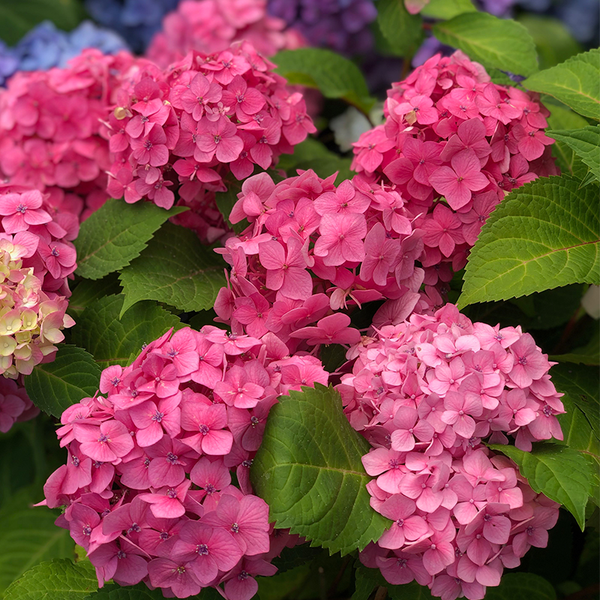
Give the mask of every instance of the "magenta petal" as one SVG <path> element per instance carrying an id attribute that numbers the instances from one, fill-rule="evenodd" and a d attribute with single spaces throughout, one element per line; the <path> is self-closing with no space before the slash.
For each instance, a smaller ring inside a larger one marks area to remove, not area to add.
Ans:
<path id="1" fill-rule="evenodd" d="M 230 452 L 233 442 L 233 436 L 229 431 L 215 430 L 211 430 L 203 439 L 201 443 L 203 452 L 209 455 L 225 455 Z"/>

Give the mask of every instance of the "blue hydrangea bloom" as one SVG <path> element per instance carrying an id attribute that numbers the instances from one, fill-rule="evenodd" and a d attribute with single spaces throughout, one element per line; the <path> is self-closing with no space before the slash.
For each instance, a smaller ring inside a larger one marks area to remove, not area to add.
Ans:
<path id="1" fill-rule="evenodd" d="M 0 86 L 4 86 L 6 80 L 18 69 L 19 60 L 13 48 L 7 47 L 0 39 Z"/>
<path id="2" fill-rule="evenodd" d="M 0 85 L 5 85 L 6 80 L 17 71 L 24 71 L 47 70 L 54 67 L 64 68 L 70 59 L 78 55 L 86 48 L 96 48 L 107 54 L 129 49 L 124 40 L 115 32 L 97 27 L 94 23 L 87 21 L 82 22 L 77 28 L 70 32 L 65 32 L 56 28 L 54 24 L 45 20 L 29 32 L 12 49 L 0 42 Z"/>
<path id="3" fill-rule="evenodd" d="M 366 52 L 372 49 L 373 41 L 369 25 L 377 17 L 377 12 L 372 0 L 269 0 L 268 7 L 269 13 L 284 20 L 291 26 L 301 32 L 312 46 L 326 47 L 349 56 Z"/>
<path id="4" fill-rule="evenodd" d="M 176 9 L 180 0 L 85 0 L 85 5 L 90 15 L 99 23 L 106 27 L 113 29 L 125 39 L 133 51 L 137 53 L 143 53 L 154 35 L 161 28 L 163 16 Z"/>

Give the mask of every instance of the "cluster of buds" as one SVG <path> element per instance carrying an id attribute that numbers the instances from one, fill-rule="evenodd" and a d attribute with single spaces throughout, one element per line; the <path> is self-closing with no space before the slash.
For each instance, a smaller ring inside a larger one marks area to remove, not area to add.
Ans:
<path id="1" fill-rule="evenodd" d="M 164 68 L 171 63 L 182 59 L 189 51 L 194 50 L 206 53 L 220 52 L 227 49 L 234 41 L 244 40 L 249 41 L 262 56 L 271 56 L 280 50 L 297 48 L 306 45 L 302 35 L 287 26 L 286 22 L 267 13 L 267 0 L 183 0 L 176 9 L 164 18 L 162 30 L 156 34 L 146 52 L 146 56 Z"/>
<path id="2" fill-rule="evenodd" d="M 516 567 L 530 546 L 546 546 L 548 530 L 557 522 L 559 505 L 534 492 L 509 459 L 492 453 L 484 443 L 508 444 L 510 436 L 518 448 L 529 452 L 534 441 L 563 438 L 556 415 L 565 412 L 548 374 L 551 364 L 530 335 L 516 328 L 473 323 L 449 303 L 432 316 L 414 315 L 398 326 L 383 326 L 374 338 L 365 338 L 348 352 L 355 360 L 351 373 L 345 374 L 336 389 L 340 392 L 350 424 L 369 440 L 373 448 L 363 459 L 366 472 L 374 478 L 368 485 L 372 508 L 395 522 L 362 556 L 366 565 L 380 568 L 387 581 L 396 585 L 414 580 L 431 588 L 433 594 L 448 600 L 464 595 L 470 600 L 481 600 L 487 586 L 497 586 L 504 567 Z"/>
<path id="3" fill-rule="evenodd" d="M 249 600 L 258 590 L 254 575 L 271 575 L 277 570 L 270 562 L 288 542 L 293 545 L 298 539 L 269 527 L 267 503 L 252 494 L 248 470 L 260 444 L 267 415 L 280 394 L 317 382 L 327 384 L 328 376 L 317 359 L 309 355 L 288 356 L 286 347 L 274 337 L 261 340 L 247 336 L 237 336 L 207 325 L 199 332 L 186 328 L 150 343 L 129 367 L 110 366 L 101 374 L 100 395 L 86 399 L 64 411 L 58 433 L 62 446 L 68 448 L 68 462 L 51 475 L 44 488 L 48 507 L 67 506 L 57 523 L 70 530 L 73 539 L 86 550 L 97 572 L 100 586 L 111 579 L 124 586 L 144 581 L 171 596 L 182 598 L 198 594 L 203 587 L 223 585 L 228 600 Z M 232 470 L 238 485 L 232 483 Z"/>
<path id="4" fill-rule="evenodd" d="M 377 181 L 382 180 L 397 187 L 406 205 L 418 217 L 414 226 L 423 232 L 424 251 L 419 259 L 425 270 L 425 283 L 429 285 L 450 281 L 453 272 L 465 267 L 468 250 L 473 246 L 484 222 L 507 192 L 539 177 L 558 174 L 548 146 L 554 142 L 543 133 L 549 113 L 541 104 L 536 95 L 494 84 L 482 66 L 467 59 L 464 54 L 457 52 L 450 57 L 434 56 L 390 90 L 384 107 L 385 123 L 363 134 L 354 146 L 353 168 Z"/>

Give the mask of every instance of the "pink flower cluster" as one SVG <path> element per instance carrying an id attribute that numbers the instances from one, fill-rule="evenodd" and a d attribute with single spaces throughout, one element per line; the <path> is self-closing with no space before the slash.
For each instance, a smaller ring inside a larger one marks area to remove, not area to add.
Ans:
<path id="1" fill-rule="evenodd" d="M 245 40 L 251 43 L 258 52 L 265 56 L 271 56 L 280 50 L 297 48 L 306 45 L 302 35 L 292 29 L 287 29 L 287 24 L 282 20 L 267 14 L 267 0 L 185 0 L 178 5 L 177 10 L 164 17 L 162 30 L 155 35 L 146 53 L 149 58 L 164 67 L 183 58 L 189 51 L 194 50 L 206 53 L 220 52 L 227 49 L 234 41 Z"/>
<path id="2" fill-rule="evenodd" d="M 35 276 L 40 280 L 43 291 L 53 297 L 57 294 L 67 297 L 71 294 L 68 285 L 68 279 L 76 269 L 76 251 L 72 241 L 78 236 L 79 222 L 76 216 L 71 212 L 57 213 L 53 211 L 50 195 L 25 186 L 8 184 L 0 184 L 0 238 L 12 241 L 15 234 L 15 242 L 27 248 L 26 254 L 22 254 L 18 257 L 23 259 L 23 268 L 32 268 Z"/>
<path id="3" fill-rule="evenodd" d="M 239 180 L 251 175 L 256 164 L 265 169 L 270 167 L 281 153 L 288 152 L 315 130 L 300 93 L 290 93 L 283 78 L 272 71 L 274 65 L 259 55 L 249 43 L 241 43 L 221 52 L 209 55 L 192 51 L 181 61 L 162 71 L 155 67 L 143 70 L 129 90 L 123 90 L 119 105 L 110 118 L 110 149 L 113 155 L 108 192 L 115 197 L 123 196 L 129 204 L 145 197 L 164 208 L 170 208 L 176 200 L 172 189 L 177 189 L 182 203 L 191 203 L 206 190 L 223 191 L 225 187 L 223 179 L 231 172 Z"/>
<path id="4" fill-rule="evenodd" d="M 27 421 L 33 418 L 39 414 L 40 410 L 34 406 L 25 389 L 22 385 L 10 379 L 0 377 L 0 432 L 5 433 L 11 429 L 15 422 Z"/>
<path id="5" fill-rule="evenodd" d="M 540 104 L 537 95 L 492 83 L 482 66 L 469 60 L 460 51 L 449 57 L 434 56 L 390 90 L 384 107 L 385 123 L 363 134 L 354 145 L 353 169 L 374 178 L 396 185 L 407 206 L 418 218 L 414 226 L 423 232 L 424 250 L 419 260 L 425 269 L 425 284 L 450 281 L 453 272 L 464 267 L 469 249 L 473 246 L 484 222 L 507 192 L 538 177 L 558 174 L 548 146 L 554 142 L 543 133 L 549 112 Z"/>
<path id="6" fill-rule="evenodd" d="M 50 205 L 57 211 L 86 216 L 98 208 L 106 199 L 106 172 L 110 167 L 109 152 L 102 122 L 108 118 L 109 110 L 116 100 L 116 91 L 136 67 L 137 60 L 124 51 L 115 56 L 103 55 L 99 50 L 89 49 L 70 61 L 68 68 L 54 68 L 48 71 L 19 72 L 9 80 L 7 89 L 0 90 L 0 174 L 13 184 L 26 185 L 50 193 Z"/>
<path id="7" fill-rule="evenodd" d="M 418 293 L 423 279 L 423 270 L 414 266 L 415 258 L 422 252 L 423 244 L 413 233 L 411 218 L 399 194 L 383 185 L 371 185 L 360 175 L 334 186 L 335 174 L 323 180 L 310 170 L 275 184 L 267 173 L 259 174 L 245 181 L 229 219 L 235 224 L 247 218 L 251 225 L 239 236 L 229 238 L 224 249 L 218 250 L 232 267 L 229 287 L 221 289 L 215 305 L 216 312 L 222 321 L 231 323 L 234 330 L 244 330 L 257 338 L 273 332 L 294 351 L 332 343 L 353 344 L 361 340 L 358 330 L 350 327 L 350 316 L 340 310 L 374 300 L 389 299 L 375 316 L 374 325 L 402 321 L 416 307 L 423 310 L 432 304 L 427 297 Z"/>
<path id="8" fill-rule="evenodd" d="M 199 593 L 202 587 L 224 585 L 224 595 L 230 600 L 249 600 L 258 590 L 254 575 L 271 575 L 277 570 L 269 561 L 298 539 L 272 530 L 268 521 L 268 505 L 252 494 L 248 470 L 260 444 L 267 416 L 278 396 L 316 381 L 327 384 L 328 376 L 317 359 L 309 355 L 289 357 L 286 348 L 274 337 L 260 341 L 247 335 L 237 336 L 208 325 L 199 332 L 186 328 L 150 343 L 129 367 L 110 366 L 101 373 L 100 395 L 85 399 L 63 412 L 58 436 L 68 449 L 68 462 L 51 475 L 44 488 L 48 507 L 68 506 L 56 523 L 70 530 L 73 539 L 87 551 L 90 561 L 95 566 L 100 586 L 110 579 L 124 586 L 144 581 L 152 588 L 160 587 L 167 596 L 184 598 Z M 239 488 L 232 484 L 233 469 Z"/>
<path id="9" fill-rule="evenodd" d="M 374 448 L 362 458 L 366 471 L 374 478 L 368 485 L 372 508 L 394 522 L 378 541 L 361 555 L 365 565 L 379 568 L 388 582 L 398 584 L 414 580 L 431 588 L 433 594 L 448 600 L 464 595 L 470 600 L 481 600 L 487 586 L 498 586 L 504 567 L 516 567 L 530 546 L 545 547 L 548 530 L 556 523 L 559 505 L 533 491 L 508 458 L 491 453 L 482 442 L 508 444 L 510 435 L 518 448 L 530 452 L 533 441 L 563 437 L 556 415 L 565 411 L 548 373 L 551 364 L 529 335 L 516 328 L 473 323 L 449 303 L 432 316 L 414 315 L 400 325 L 382 327 L 375 338 L 365 338 L 348 353 L 355 361 L 351 373 L 344 374 L 338 387 L 350 423 L 368 439 Z"/>
<path id="10" fill-rule="evenodd" d="M 21 374 L 30 374 L 36 364 L 51 361 L 57 348 L 53 345 L 65 339 L 61 329 L 74 325 L 74 321 L 66 314 L 67 302 L 65 297 L 70 295 L 67 278 L 76 269 L 76 250 L 69 240 L 77 236 L 78 222 L 75 216 L 68 213 L 53 219 L 47 210 L 46 197 L 37 190 L 32 190 L 19 186 L 4 185 L 0 197 L 0 374 L 15 379 Z"/>

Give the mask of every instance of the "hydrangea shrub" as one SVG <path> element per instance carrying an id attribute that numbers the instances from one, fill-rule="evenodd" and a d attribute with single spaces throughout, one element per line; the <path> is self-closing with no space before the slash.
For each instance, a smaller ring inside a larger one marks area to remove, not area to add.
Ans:
<path id="1" fill-rule="evenodd" d="M 0 534 L 0 593 L 6 600 L 77 595 L 81 600 L 221 597 L 227 600 L 342 598 L 511 598 L 517 591 L 544 600 L 592 590 L 594 541 L 586 525 L 596 517 L 600 450 L 597 417 L 597 312 L 589 305 L 599 284 L 598 156 L 600 50 L 559 44 L 554 55 L 541 46 L 543 64 L 524 24 L 490 15 L 491 5 L 458 2 L 202 0 L 88 2 L 91 16 L 120 30 L 138 53 L 154 38 L 145 57 L 113 51 L 109 36 L 58 67 L 40 62 L 37 71 L 0 59 L 0 72 L 18 68 L 0 92 L 0 434 L 0 509 L 6 517 Z M 394 57 L 380 123 L 364 75 L 348 57 L 366 53 L 366 46 Z M 347 157 L 334 141 L 346 103 L 372 120 Z M 59 42 L 44 24 L 22 42 L 35 66 Z M 410 64 L 423 40 L 452 45 L 413 70 Z M 318 88 L 324 109 L 312 122 L 304 89 Z"/>

